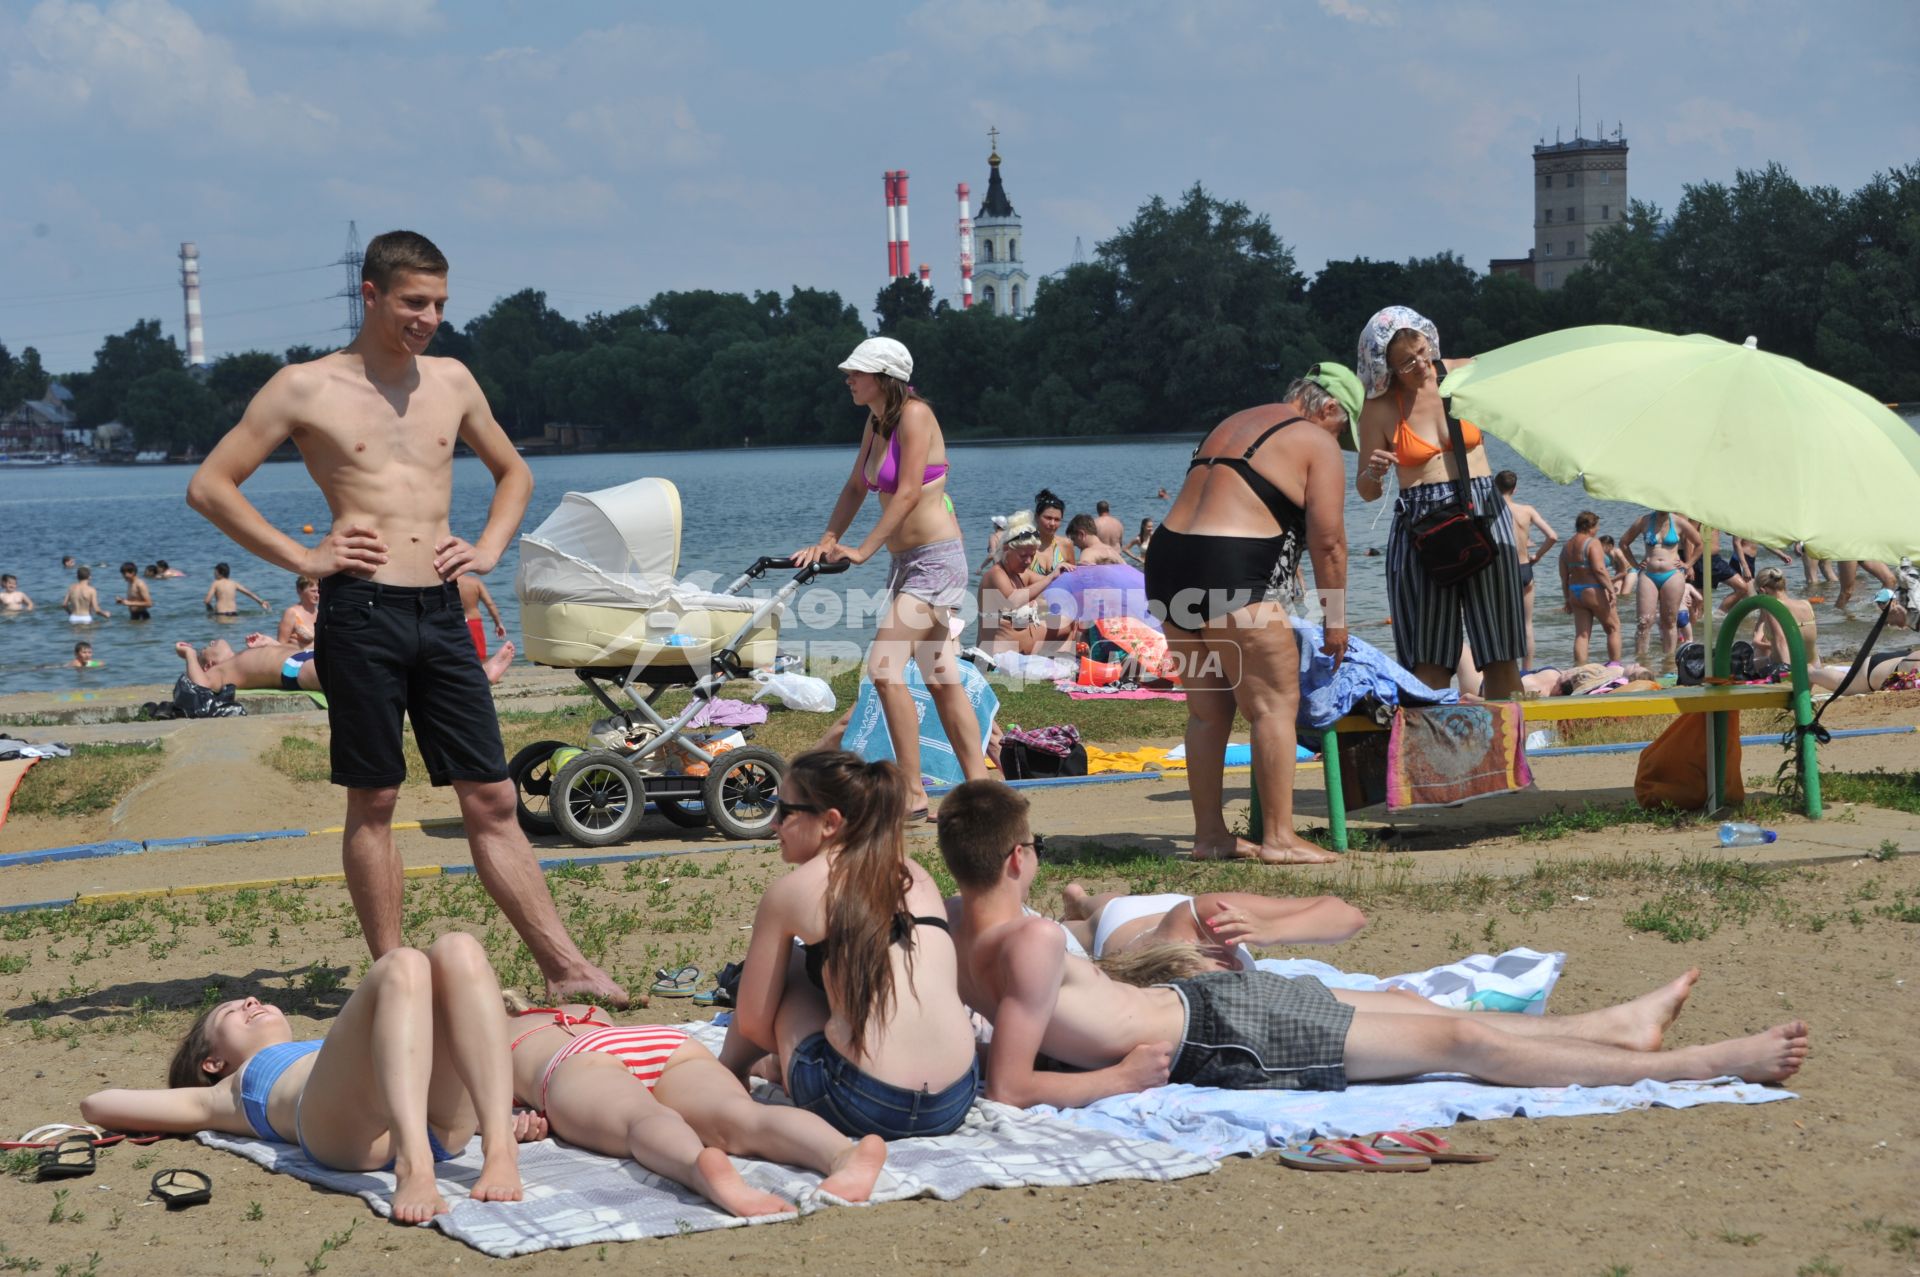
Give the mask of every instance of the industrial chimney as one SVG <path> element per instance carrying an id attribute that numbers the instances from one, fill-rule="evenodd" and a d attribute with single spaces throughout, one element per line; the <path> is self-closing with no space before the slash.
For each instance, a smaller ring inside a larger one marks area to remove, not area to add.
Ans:
<path id="1" fill-rule="evenodd" d="M 973 298 L 973 260 L 972 223 L 969 200 L 970 189 L 967 183 L 962 182 L 957 185 L 957 193 L 959 212 L 958 225 L 960 292 L 962 309 L 970 308 Z"/>
<path id="2" fill-rule="evenodd" d="M 192 242 L 183 242 L 180 247 L 181 281 L 184 297 L 186 348 L 187 361 L 191 366 L 204 367 L 207 363 L 205 352 L 200 290 L 197 245 Z"/>

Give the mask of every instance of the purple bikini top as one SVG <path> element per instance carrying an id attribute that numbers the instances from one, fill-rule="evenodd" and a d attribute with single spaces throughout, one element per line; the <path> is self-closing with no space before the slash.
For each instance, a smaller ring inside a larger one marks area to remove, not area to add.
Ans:
<path id="1" fill-rule="evenodd" d="M 898 431 L 890 439 L 888 448 L 875 479 L 867 482 L 868 492 L 896 493 L 899 485 L 899 468 L 900 460 Z M 941 478 L 948 472 L 948 466 L 944 464 L 930 465 L 925 468 L 922 481 L 923 485 Z"/>

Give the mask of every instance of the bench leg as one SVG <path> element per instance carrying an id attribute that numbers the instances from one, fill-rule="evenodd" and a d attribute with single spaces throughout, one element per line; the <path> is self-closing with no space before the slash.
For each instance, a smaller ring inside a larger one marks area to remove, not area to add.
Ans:
<path id="1" fill-rule="evenodd" d="M 1810 726 L 1813 720 L 1813 710 L 1810 692 L 1806 690 L 1797 690 L 1794 697 L 1795 722 L 1803 729 L 1799 735 L 1799 766 L 1808 819 L 1819 820 L 1822 814 L 1822 802 L 1818 764 L 1817 743 L 1812 735 L 1804 729 Z"/>
<path id="2" fill-rule="evenodd" d="M 1248 837 L 1250 841 L 1257 844 L 1261 842 L 1264 823 L 1262 804 L 1258 780 L 1257 768 L 1250 768 L 1249 782 L 1250 786 L 1249 831 Z"/>
<path id="3" fill-rule="evenodd" d="M 1334 852 L 1345 853 L 1348 849 L 1348 833 L 1336 730 L 1329 728 L 1322 732 L 1323 777 L 1329 810 L 1330 829 Z"/>

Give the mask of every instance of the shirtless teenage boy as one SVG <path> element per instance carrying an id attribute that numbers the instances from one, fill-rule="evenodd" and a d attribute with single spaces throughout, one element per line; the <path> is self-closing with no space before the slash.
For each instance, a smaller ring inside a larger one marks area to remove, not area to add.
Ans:
<path id="1" fill-rule="evenodd" d="M 14 574 L 2 574 L 0 578 L 0 610 L 13 611 L 33 611 L 35 606 L 33 600 L 19 588 L 17 578 Z"/>
<path id="2" fill-rule="evenodd" d="M 1513 494 L 1517 487 L 1517 474 L 1509 470 L 1503 470 L 1494 476 L 1494 486 L 1506 503 L 1512 517 L 1516 552 L 1520 561 L 1526 634 L 1526 667 L 1532 669 L 1535 663 L 1534 613 L 1536 595 L 1534 575 L 1536 566 L 1558 541 L 1557 534 L 1534 506 L 1515 500 Z M 1537 553 L 1531 549 L 1532 536 L 1536 529 L 1545 537 Z"/>
<path id="3" fill-rule="evenodd" d="M 516 816 L 516 806 L 488 684 L 466 629 L 455 582 L 462 573 L 491 571 L 517 531 L 532 489 L 531 474 L 494 418 L 470 371 L 453 359 L 421 357 L 443 319 L 447 296 L 447 260 L 427 239 L 411 232 L 389 232 L 368 243 L 363 268 L 364 326 L 348 348 L 277 372 L 202 465 L 189 485 L 188 502 L 234 540 L 271 564 L 321 582 L 315 665 L 329 700 L 333 781 L 348 790 L 343 857 L 349 888 L 369 948 L 376 957 L 400 946 L 403 878 L 391 826 L 404 769 L 402 712 L 410 718 L 432 781 L 454 786 L 481 881 L 533 952 L 553 997 L 626 1002 L 626 993 L 581 953 L 565 930 Z M 334 521 L 319 545 L 309 548 L 271 526 L 239 488 L 279 444 L 291 437 L 328 502 Z M 449 529 L 454 442 L 464 441 L 492 473 L 496 486 L 485 528 L 472 544 Z"/>
<path id="4" fill-rule="evenodd" d="M 137 565 L 130 561 L 121 563 L 120 571 L 126 583 L 126 595 L 116 597 L 116 602 L 128 608 L 129 620 L 141 621 L 151 619 L 152 596 L 149 588 L 139 575 Z"/>
<path id="5" fill-rule="evenodd" d="M 216 692 L 229 683 L 239 690 L 324 691 L 313 663 L 314 655 L 312 648 L 278 642 L 263 634 L 249 635 L 246 646 L 237 652 L 223 639 L 214 640 L 201 650 L 184 641 L 175 643 L 175 651 L 186 663 L 186 678 L 196 685 Z M 490 684 L 496 682 L 514 658 L 513 644 L 506 643 L 484 666 Z"/>
<path id="6" fill-rule="evenodd" d="M 261 597 L 230 578 L 230 566 L 223 562 L 214 566 L 215 578 L 203 600 L 206 609 L 217 617 L 234 617 L 238 616 L 237 595 L 244 594 L 260 606 L 262 610 L 269 610 L 269 604 Z"/>
<path id="7" fill-rule="evenodd" d="M 1093 517 L 1083 514 L 1074 516 L 1064 532 L 1076 548 L 1077 564 L 1083 566 L 1107 564 L 1123 564 L 1125 561 L 1118 547 L 1107 543 L 1101 535 L 1096 521 Z"/>
<path id="8" fill-rule="evenodd" d="M 96 590 L 90 583 L 91 570 L 87 567 L 82 566 L 75 569 L 75 583 L 67 588 L 62 600 L 62 607 L 67 612 L 70 623 L 77 625 L 91 625 L 96 616 L 108 616 L 107 610 L 100 605 Z"/>
<path id="9" fill-rule="evenodd" d="M 1316 979 L 1289 979 L 1261 971 L 1213 972 L 1146 989 L 1111 981 L 1090 962 L 1067 954 L 1059 924 L 1022 913 L 1038 865 L 1023 797 L 1000 781 L 962 783 L 942 801 L 938 825 L 939 848 L 960 889 L 961 903 L 955 936 L 962 998 L 995 1025 L 987 1062 L 987 1097 L 1007 1104 L 1073 1106 L 1170 1082 L 1244 1089 L 1343 1089 L 1348 1083 L 1457 1071 L 1496 1085 L 1599 1085 L 1737 1075 L 1749 1081 L 1780 1082 L 1797 1071 L 1810 1049 L 1805 1024 L 1794 1020 L 1745 1038 L 1663 1051 L 1661 1041 L 1690 994 L 1697 970 L 1633 1001 L 1595 1012 L 1562 1017 L 1455 1011 L 1401 993 L 1330 991 Z M 1081 1072 L 1040 1071 L 1035 1062 L 1040 1054 Z"/>

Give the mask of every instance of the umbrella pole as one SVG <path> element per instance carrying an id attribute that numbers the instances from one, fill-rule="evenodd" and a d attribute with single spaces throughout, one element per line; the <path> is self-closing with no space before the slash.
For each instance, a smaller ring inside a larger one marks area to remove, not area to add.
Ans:
<path id="1" fill-rule="evenodd" d="M 1704 525 L 1700 528 L 1701 542 L 1703 650 L 1706 656 L 1706 673 L 1710 679 L 1714 672 L 1711 656 L 1714 651 L 1712 553 L 1709 542 L 1715 530 Z M 1720 739 L 1723 717 L 1719 712 L 1709 715 L 1706 735 L 1707 814 L 1711 815 L 1719 810 L 1723 803 L 1720 757 Z"/>

